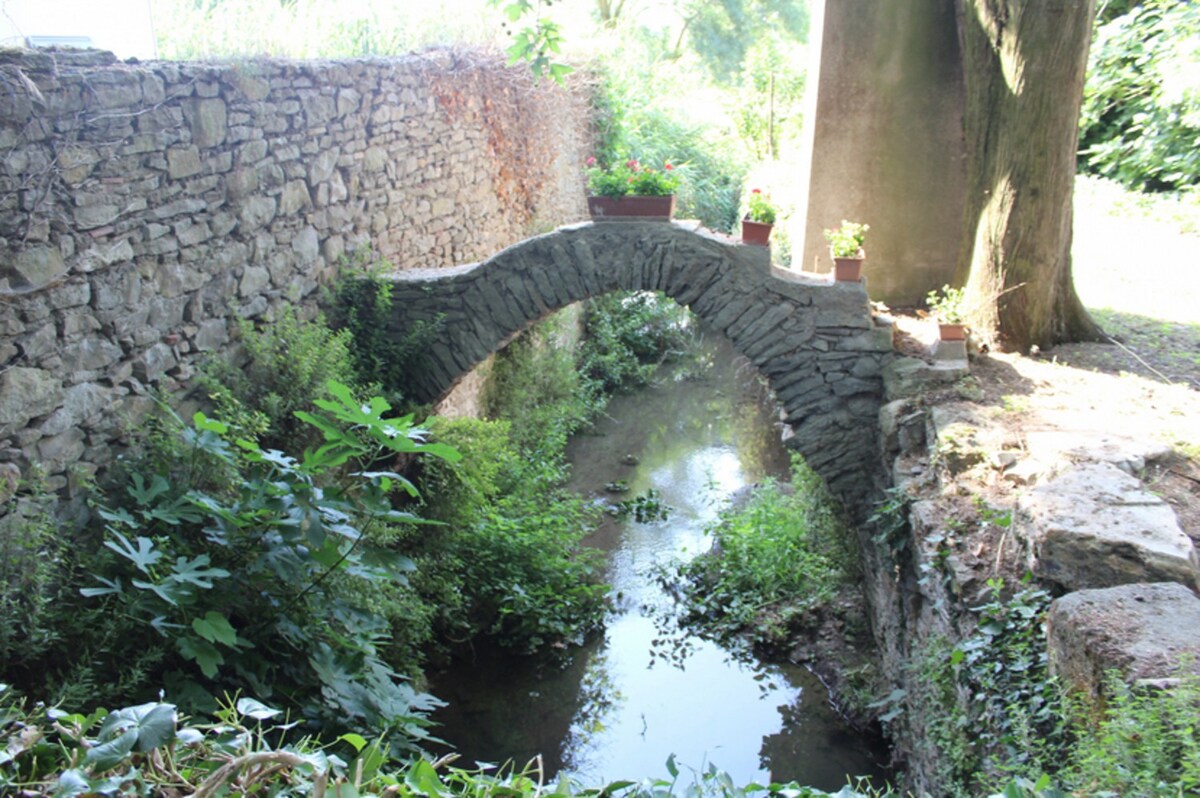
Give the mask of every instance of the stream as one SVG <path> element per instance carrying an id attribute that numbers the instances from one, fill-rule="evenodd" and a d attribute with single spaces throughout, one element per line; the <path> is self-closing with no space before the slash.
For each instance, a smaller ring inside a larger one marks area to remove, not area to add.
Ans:
<path id="1" fill-rule="evenodd" d="M 810 671 L 796 666 L 741 661 L 717 645 L 694 636 L 667 640 L 656 626 L 654 610 L 670 608 L 671 600 L 648 573 L 653 566 L 702 554 L 712 542 L 704 531 L 735 493 L 769 476 L 787 478 L 789 456 L 778 438 L 777 412 L 750 368 L 720 335 L 707 334 L 701 363 L 661 369 L 653 386 L 614 398 L 592 433 L 576 436 L 568 446 L 572 489 L 606 503 L 629 499 L 653 488 L 670 511 L 669 519 L 645 523 L 611 517 L 587 542 L 608 553 L 608 578 L 616 605 L 604 631 L 562 659 L 523 658 L 496 651 L 476 651 L 472 662 L 460 662 L 433 680 L 432 691 L 449 704 L 435 715 L 435 733 L 463 755 L 457 764 L 516 762 L 518 767 L 541 754 L 548 779 L 564 771 L 592 787 L 618 779 L 669 778 L 665 762 L 673 753 L 686 781 L 711 764 L 730 774 L 735 784 L 793 781 L 830 791 L 840 788 L 851 774 L 886 777 L 884 750 L 851 730 L 831 708 L 826 690 Z M 619 496 L 605 491 L 606 483 L 627 482 L 630 491 Z"/>

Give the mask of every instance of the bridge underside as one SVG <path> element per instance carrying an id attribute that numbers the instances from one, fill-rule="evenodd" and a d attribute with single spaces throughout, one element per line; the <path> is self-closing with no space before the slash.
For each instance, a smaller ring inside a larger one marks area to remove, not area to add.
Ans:
<path id="1" fill-rule="evenodd" d="M 742 245 L 687 223 L 608 222 L 571 225 L 510 247 L 485 262 L 447 269 L 407 271 L 392 275 L 394 316 L 389 332 L 398 343 L 424 323 L 440 323 L 440 333 L 429 354 L 428 364 L 409 387 L 415 399 L 431 402 L 445 395 L 467 372 L 530 324 L 567 305 L 614 291 L 661 291 L 725 334 L 738 352 L 752 360 L 769 382 L 784 409 L 785 438 L 857 515 L 879 461 L 877 442 L 878 411 L 882 400 L 882 367 L 892 355 L 892 327 L 874 320 L 863 284 L 841 283 L 771 268 L 767 248 Z"/>

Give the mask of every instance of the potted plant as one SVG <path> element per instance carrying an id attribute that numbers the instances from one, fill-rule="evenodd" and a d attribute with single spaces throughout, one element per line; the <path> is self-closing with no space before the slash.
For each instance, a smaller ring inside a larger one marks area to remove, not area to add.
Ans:
<path id="1" fill-rule="evenodd" d="M 865 260 L 864 241 L 869 225 L 843 220 L 839 227 L 824 230 L 824 234 L 830 245 L 831 255 L 834 261 L 834 275 L 837 282 L 857 282 L 861 279 L 862 265 Z"/>
<path id="2" fill-rule="evenodd" d="M 961 341 L 966 339 L 966 306 L 964 289 L 957 289 L 944 284 L 939 291 L 932 291 L 927 294 L 926 303 L 931 314 L 936 320 L 939 326 L 939 339 L 945 341 Z"/>
<path id="3" fill-rule="evenodd" d="M 680 182 L 679 176 L 670 162 L 666 162 L 660 170 L 643 166 L 635 158 L 609 167 L 600 166 L 593 156 L 587 162 L 588 209 L 593 221 L 600 221 L 637 217 L 644 220 L 669 220 L 673 214 L 675 194 Z"/>
<path id="4" fill-rule="evenodd" d="M 764 246 L 768 246 L 771 233 L 776 217 L 776 209 L 770 201 L 769 197 L 758 188 L 754 188 L 750 193 L 746 214 L 742 220 L 742 243 Z"/>

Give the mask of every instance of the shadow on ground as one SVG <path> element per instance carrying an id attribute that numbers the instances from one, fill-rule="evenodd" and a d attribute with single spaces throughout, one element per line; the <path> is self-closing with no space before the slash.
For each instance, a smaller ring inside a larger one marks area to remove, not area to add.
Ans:
<path id="1" fill-rule="evenodd" d="M 1152 318 L 1146 316 L 1107 309 L 1088 309 L 1092 316 L 1115 343 L 1093 343 L 1060 345 L 1042 355 L 1069 366 L 1114 374 L 1129 373 L 1158 381 L 1184 385 L 1200 392 L 1200 323 L 1183 323 Z"/>

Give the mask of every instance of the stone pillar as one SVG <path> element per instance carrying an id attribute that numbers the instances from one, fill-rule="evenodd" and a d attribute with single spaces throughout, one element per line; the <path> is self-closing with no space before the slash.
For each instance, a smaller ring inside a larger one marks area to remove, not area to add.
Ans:
<path id="1" fill-rule="evenodd" d="M 871 298 L 897 305 L 916 304 L 929 291 L 953 280 L 962 232 L 965 154 L 962 120 L 965 99 L 955 0 L 813 0 L 814 57 L 820 68 L 810 71 L 810 95 L 806 128 L 812 154 L 808 161 L 807 213 L 800 214 L 805 229 L 795 231 L 802 259 L 795 267 L 825 272 L 832 267 L 822 229 L 836 226 L 843 219 L 868 223 L 866 274 Z"/>

